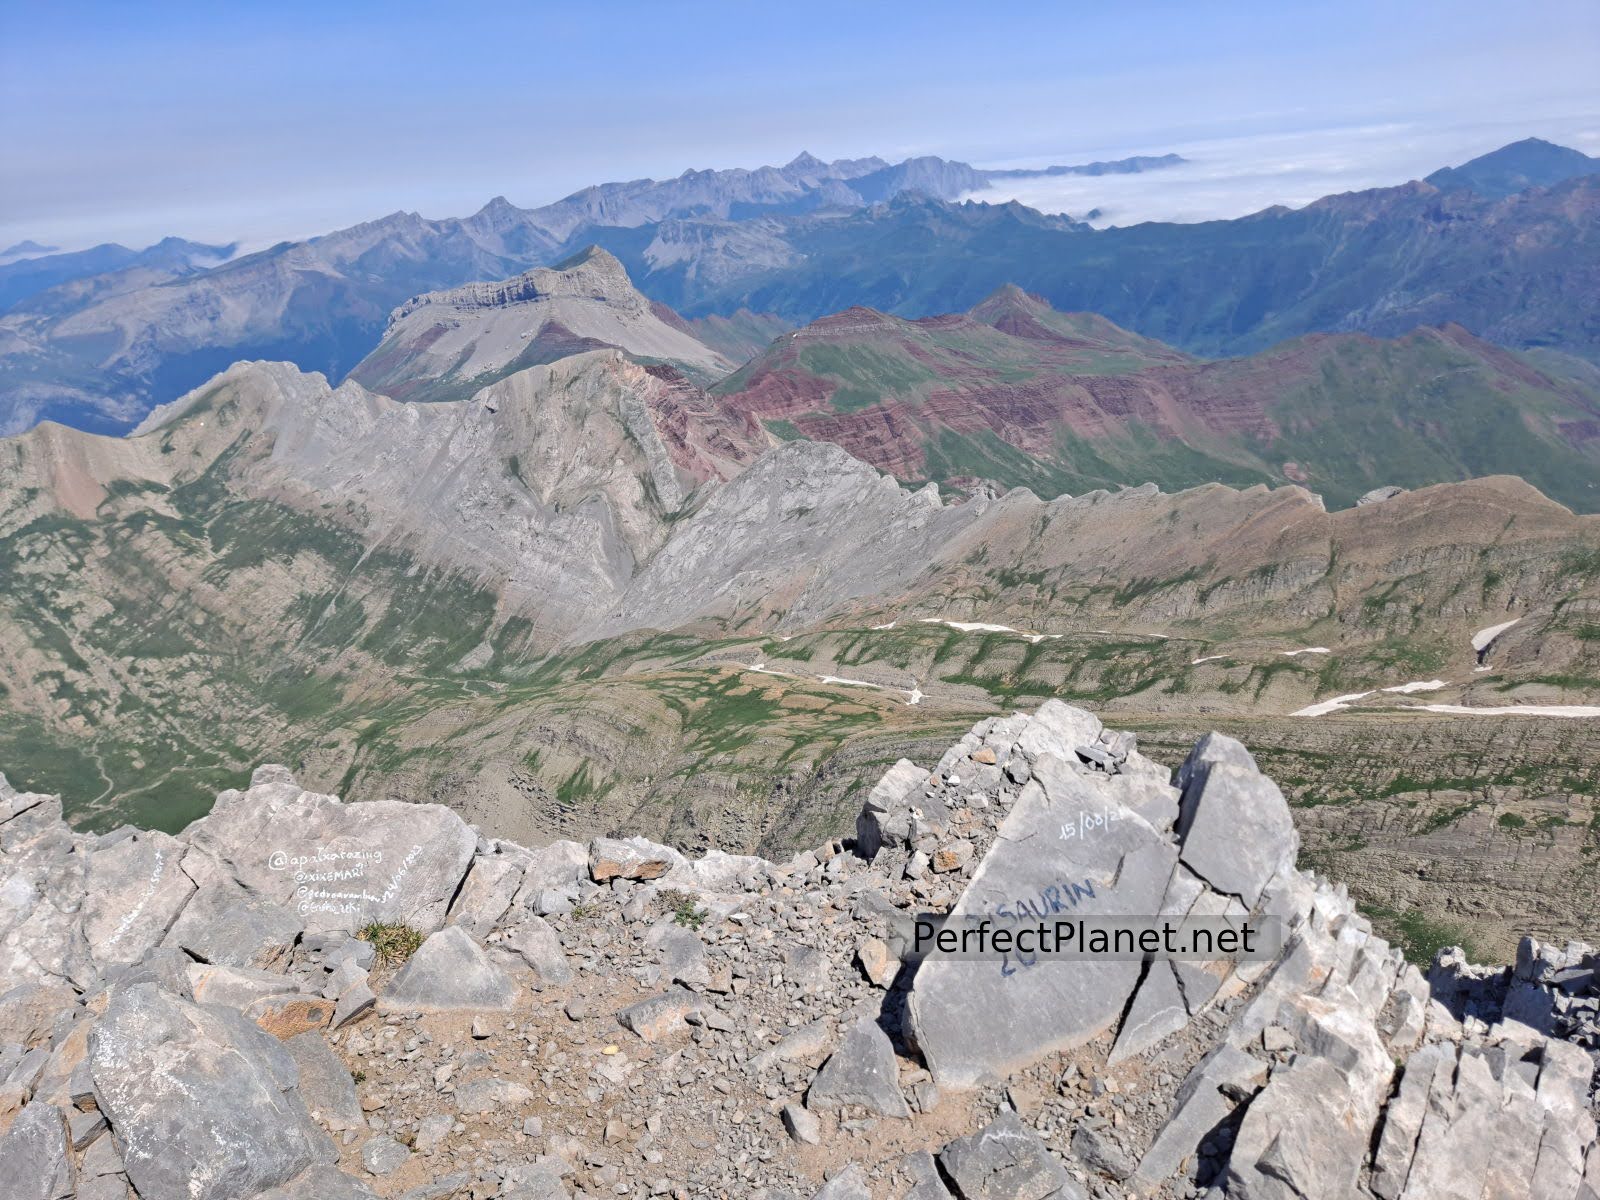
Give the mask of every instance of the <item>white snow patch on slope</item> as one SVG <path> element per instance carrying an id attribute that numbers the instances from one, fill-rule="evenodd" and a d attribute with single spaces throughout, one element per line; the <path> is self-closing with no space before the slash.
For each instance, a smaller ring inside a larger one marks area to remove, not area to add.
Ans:
<path id="1" fill-rule="evenodd" d="M 1482 629 L 1477 632 L 1472 636 L 1471 642 L 1473 650 L 1480 653 L 1488 648 L 1499 635 L 1518 623 L 1522 618 L 1514 618 L 1509 621 Z"/>
<path id="2" fill-rule="evenodd" d="M 866 681 L 829 675 L 823 675 L 820 680 L 823 684 L 834 684 L 881 689 L 883 685 Z"/>
<path id="3" fill-rule="evenodd" d="M 1559 718 L 1600 718 L 1600 705 L 1517 705 L 1482 707 L 1446 704 L 1424 704 L 1407 707 L 1432 712 L 1459 715 L 1544 716 Z"/>
<path id="4" fill-rule="evenodd" d="M 1383 688 L 1383 692 L 1406 694 L 1436 691 L 1448 686 L 1447 681 L 1439 680 L 1431 680 L 1427 681 L 1417 681 L 1395 686 Z"/>
<path id="5" fill-rule="evenodd" d="M 1332 712 L 1346 708 L 1350 705 L 1372 694 L 1371 692 L 1361 692 L 1341 696 L 1313 704 L 1292 712 L 1290 716 L 1305 717 L 1311 717 L 1325 715 Z"/>

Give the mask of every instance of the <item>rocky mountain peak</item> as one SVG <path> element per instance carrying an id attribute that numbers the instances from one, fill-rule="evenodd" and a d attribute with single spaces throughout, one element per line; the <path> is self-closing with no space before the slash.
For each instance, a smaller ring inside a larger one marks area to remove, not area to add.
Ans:
<path id="1" fill-rule="evenodd" d="M 637 291 L 620 260 L 599 246 L 590 246 L 550 267 L 537 267 L 504 281 L 476 283 L 419 295 L 393 311 L 384 339 L 350 374 L 369 387 L 406 400 L 460 399 L 520 368 L 606 347 L 615 347 L 643 359 L 673 363 L 705 383 L 731 372 L 733 364 L 698 340 L 680 318 L 663 319 L 660 306 Z"/>
<path id="2" fill-rule="evenodd" d="M 694 857 L 636 835 L 528 847 L 482 835 L 443 804 L 342 803 L 267 765 L 177 836 L 128 828 L 93 836 L 65 825 L 59 798 L 0 786 L 3 953 L 0 957 L 0 1156 L 29 1199 L 137 1193 L 146 1200 L 363 1200 L 479 1193 L 558 1200 L 628 1186 L 658 1196 L 777 1194 L 851 1200 L 882 1194 L 951 1200 L 1107 1195 L 1429 1200 L 1498 1194 L 1589 1200 L 1600 1175 L 1592 1083 L 1600 1034 L 1600 957 L 1591 946 L 1522 940 L 1513 966 L 1483 969 L 1447 949 L 1424 971 L 1376 935 L 1341 887 L 1301 870 L 1288 804 L 1242 743 L 1210 733 L 1171 771 L 1092 713 L 1051 700 L 1035 712 L 980 721 L 931 765 L 901 758 L 862 795 L 853 832 L 780 860 L 712 851 Z M 1083 930 L 1124 921 L 1257 930 L 1253 952 L 1176 957 L 1094 954 Z M 923 931 L 1061 923 L 1087 940 L 1076 959 L 1015 952 L 953 953 Z"/>

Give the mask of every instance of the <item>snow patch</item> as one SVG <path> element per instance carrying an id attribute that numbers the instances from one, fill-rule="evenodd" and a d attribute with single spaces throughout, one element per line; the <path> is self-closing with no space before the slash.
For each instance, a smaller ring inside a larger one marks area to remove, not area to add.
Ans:
<path id="1" fill-rule="evenodd" d="M 1600 718 L 1600 705 L 1516 705 L 1481 707 L 1447 704 L 1426 704 L 1406 706 L 1413 709 L 1456 715 L 1541 716 L 1560 718 Z"/>
<path id="2" fill-rule="evenodd" d="M 1289 715 L 1298 717 L 1313 717 L 1323 715 L 1349 707 L 1353 703 L 1373 694 L 1369 691 L 1344 695 L 1310 705 L 1295 711 Z"/>
<path id="3" fill-rule="evenodd" d="M 1216 655 L 1204 656 L 1191 660 L 1191 665 L 1199 665 L 1211 661 L 1221 660 L 1230 657 L 1221 653 Z"/>
<path id="4" fill-rule="evenodd" d="M 1522 618 L 1514 618 L 1503 623 L 1488 627 L 1477 632 L 1471 638 L 1472 649 L 1480 654 L 1488 648 L 1498 636 L 1519 622 Z"/>
<path id="5" fill-rule="evenodd" d="M 1293 657 L 1304 654 L 1318 654 L 1322 655 L 1331 654 L 1331 649 L 1324 647 L 1310 647 L 1294 650 L 1280 652 L 1285 656 Z"/>

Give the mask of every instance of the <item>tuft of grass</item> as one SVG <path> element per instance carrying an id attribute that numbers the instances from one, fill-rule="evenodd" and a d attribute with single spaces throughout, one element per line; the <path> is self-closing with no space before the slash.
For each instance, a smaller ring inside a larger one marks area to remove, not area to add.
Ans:
<path id="1" fill-rule="evenodd" d="M 423 943 L 424 935 L 419 931 L 403 924 L 372 922 L 361 929 L 355 936 L 373 945 L 378 964 L 387 967 L 397 966 L 407 961 Z"/>
<path id="2" fill-rule="evenodd" d="M 688 928 L 698 930 L 703 924 L 708 914 L 706 909 L 700 906 L 692 895 L 675 889 L 662 889 L 658 894 L 658 898 L 665 904 L 675 923 Z"/>

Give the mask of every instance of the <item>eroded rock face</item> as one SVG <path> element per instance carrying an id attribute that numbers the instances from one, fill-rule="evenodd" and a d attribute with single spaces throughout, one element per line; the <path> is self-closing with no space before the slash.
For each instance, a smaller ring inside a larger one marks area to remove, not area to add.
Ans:
<path id="1" fill-rule="evenodd" d="M 594 1194 L 943 1197 L 1106 1196 L 1369 1200 L 1600 1196 L 1593 1085 L 1600 1044 L 1600 956 L 1589 945 L 1524 942 L 1514 968 L 1479 968 L 1443 951 L 1425 975 L 1375 934 L 1342 889 L 1298 870 L 1287 808 L 1240 743 L 1208 736 L 1172 775 L 1089 714 L 1057 704 L 976 725 L 930 770 L 904 760 L 864 795 L 861 843 L 828 843 L 781 863 L 714 852 L 695 859 L 639 838 L 604 838 L 531 850 L 479 836 L 442 808 L 344 804 L 302 792 L 283 768 L 267 768 L 183 835 L 77 834 L 61 823 L 59 801 L 0 790 L 0 1186 L 42 1200 L 160 1197 L 301 1200 Z M 916 915 L 1038 920 L 1083 915 L 1276 921 L 1283 944 L 1261 960 L 973 960 L 917 953 Z M 399 851 L 422 845 L 395 894 L 368 912 L 426 935 L 403 965 L 325 914 L 300 912 L 268 855 L 291 832 L 314 847 L 296 867 L 345 863 L 366 892 Z"/>

